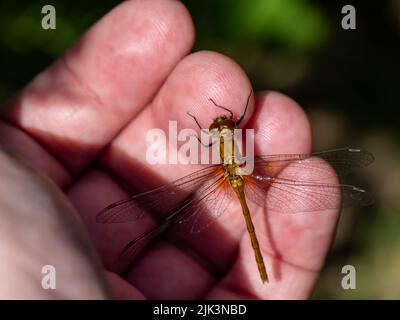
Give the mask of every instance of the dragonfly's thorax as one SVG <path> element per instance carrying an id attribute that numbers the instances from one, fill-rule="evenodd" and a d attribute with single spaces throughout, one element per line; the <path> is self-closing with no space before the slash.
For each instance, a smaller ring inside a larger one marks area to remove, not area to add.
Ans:
<path id="1" fill-rule="evenodd" d="M 209 126 L 209 131 L 212 137 L 219 139 L 219 148 L 221 163 L 228 164 L 235 164 L 235 152 L 234 131 L 236 127 L 235 123 L 232 119 L 228 119 L 225 115 L 215 117 L 213 123 Z"/>

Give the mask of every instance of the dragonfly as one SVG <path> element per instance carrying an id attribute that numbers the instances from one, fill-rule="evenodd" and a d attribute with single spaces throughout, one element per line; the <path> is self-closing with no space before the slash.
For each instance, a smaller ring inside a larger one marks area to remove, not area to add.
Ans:
<path id="1" fill-rule="evenodd" d="M 214 118 L 207 132 L 219 142 L 220 163 L 204 167 L 175 181 L 143 193 L 135 194 L 107 206 L 96 215 L 96 221 L 100 223 L 123 223 L 135 221 L 143 218 L 150 208 L 159 218 L 159 224 L 129 241 L 122 250 L 119 258 L 124 261 L 131 261 L 141 249 L 175 225 L 183 224 L 187 226 L 184 230 L 194 233 L 202 231 L 225 212 L 232 201 L 238 201 L 246 224 L 261 281 L 268 282 L 268 276 L 248 204 L 248 201 L 264 208 L 269 212 L 288 213 L 300 213 L 321 211 L 343 207 L 371 205 L 374 201 L 370 193 L 360 188 L 346 184 L 341 184 L 337 178 L 349 174 L 355 169 L 362 168 L 373 162 L 374 158 L 370 152 L 356 148 L 344 148 L 305 154 L 285 154 L 265 155 L 243 158 L 238 157 L 233 132 L 244 119 L 252 92 L 247 99 L 244 111 L 238 119 L 234 119 L 234 113 L 226 107 L 216 104 L 214 100 L 210 99 L 216 107 L 226 110 L 230 115 L 220 115 Z M 251 162 L 253 169 L 251 173 L 243 171 L 244 164 Z M 188 113 L 194 120 L 199 128 L 203 130 L 196 117 Z M 211 147 L 213 143 L 205 145 L 198 139 L 205 147 Z"/>

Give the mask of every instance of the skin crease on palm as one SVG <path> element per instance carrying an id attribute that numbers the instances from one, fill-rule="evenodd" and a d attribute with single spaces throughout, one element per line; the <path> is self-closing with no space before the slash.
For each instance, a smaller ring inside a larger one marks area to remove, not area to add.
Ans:
<path id="1" fill-rule="evenodd" d="M 164 240 L 148 248 L 138 261 L 129 266 L 118 261 L 118 254 L 128 241 L 156 223 L 149 215 L 137 222 L 113 225 L 95 223 L 96 213 L 110 203 L 125 197 L 127 193 L 119 182 L 126 181 L 138 192 L 172 181 L 200 168 L 192 165 L 148 165 L 145 158 L 146 132 L 153 128 L 168 129 L 168 120 L 177 120 L 180 128 L 199 129 L 186 112 L 194 113 L 204 128 L 221 111 L 211 106 L 209 97 L 240 115 L 251 87 L 250 81 L 240 67 L 228 57 L 209 51 L 190 53 L 194 40 L 194 27 L 189 13 L 179 1 L 160 0 L 148 1 L 133 0 L 124 2 L 110 12 L 84 34 L 78 42 L 52 65 L 40 74 L 14 97 L 8 101 L 0 130 L 0 298 L 39 298 L 196 299 L 308 299 L 318 277 L 333 238 L 338 217 L 338 210 L 293 215 L 269 214 L 260 208 L 253 209 L 255 227 L 269 275 L 269 284 L 261 284 L 243 217 L 237 203 L 230 204 L 228 219 L 217 220 L 209 229 L 186 239 L 180 246 Z M 241 126 L 255 129 L 256 149 L 261 154 L 302 153 L 311 152 L 311 136 L 309 122 L 301 107 L 288 97 L 276 92 L 260 91 L 251 99 L 248 112 Z M 41 289 L 41 267 L 48 264 L 56 266 L 57 290 Z"/>

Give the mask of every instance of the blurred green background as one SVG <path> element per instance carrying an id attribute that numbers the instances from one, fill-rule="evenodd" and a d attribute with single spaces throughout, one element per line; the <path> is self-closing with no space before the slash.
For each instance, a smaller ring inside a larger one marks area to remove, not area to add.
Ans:
<path id="1" fill-rule="evenodd" d="M 376 204 L 368 208 L 344 210 L 338 228 L 338 233 L 324 270 L 313 295 L 314 299 L 347 299 L 351 298 L 384 299 L 400 298 L 400 124 L 399 100 L 400 96 L 400 1 L 349 1 L 263 0 L 197 1 L 184 1 L 193 17 L 198 32 L 194 51 L 203 49 L 219 51 L 235 59 L 244 69 L 252 80 L 255 89 L 279 90 L 295 99 L 305 108 L 311 119 L 314 133 L 314 150 L 320 150 L 348 146 L 362 147 L 373 152 L 377 160 L 374 164 L 351 177 L 351 182 L 369 189 L 376 198 Z M 30 1 L 15 0 L 0 4 L 0 53 L 1 57 L 0 92 L 1 102 L 8 98 L 60 55 L 92 24 L 120 1 Z M 57 12 L 57 30 L 46 31 L 41 28 L 41 7 L 46 4 L 55 5 Z M 357 290 L 344 290 L 341 286 L 341 267 L 347 264 L 355 265 L 357 272 Z M 341 29 L 342 6 L 352 3 L 356 9 L 357 30 Z"/>

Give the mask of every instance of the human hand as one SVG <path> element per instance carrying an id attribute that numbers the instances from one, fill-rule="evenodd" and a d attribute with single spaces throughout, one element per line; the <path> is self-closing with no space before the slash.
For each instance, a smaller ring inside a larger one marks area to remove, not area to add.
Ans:
<path id="1" fill-rule="evenodd" d="M 150 248 L 136 263 L 129 267 L 118 260 L 118 255 L 126 243 L 155 222 L 149 217 L 130 224 L 107 226 L 95 222 L 96 213 L 109 204 L 127 195 L 120 183 L 120 177 L 140 192 L 181 177 L 198 168 L 191 165 L 148 165 L 145 158 L 146 134 L 152 128 L 168 129 L 168 120 L 177 120 L 180 127 L 198 129 L 185 111 L 195 113 L 202 125 L 208 125 L 212 117 L 221 112 L 210 106 L 210 97 L 240 114 L 251 87 L 249 80 L 239 66 L 225 56 L 211 52 L 199 52 L 187 55 L 193 43 L 194 31 L 190 16 L 181 3 L 174 1 L 127 1 L 115 8 L 86 33 L 78 43 L 54 64 L 38 76 L 8 104 L 5 122 L 0 125 L 0 143 L 18 154 L 36 170 L 47 176 L 52 182 L 47 181 L 3 152 L 1 156 L 0 207 L 0 220 L 5 232 L 0 232 L 2 252 L 1 265 L 12 271 L 0 276 L 0 293 L 2 297 L 100 298 L 111 296 L 115 298 L 222 299 L 247 298 L 274 299 L 308 298 L 318 276 L 333 237 L 339 210 L 326 210 L 322 213 L 291 215 L 266 215 L 261 209 L 255 216 L 256 230 L 268 270 L 270 282 L 264 286 L 260 281 L 244 222 L 239 207 L 230 207 L 230 221 L 216 222 L 217 229 L 206 230 L 188 241 L 185 248 L 162 242 Z M 276 92 L 259 92 L 251 102 L 243 125 L 255 129 L 257 149 L 264 154 L 309 152 L 311 147 L 310 125 L 304 113 L 294 101 Z M 40 289 L 41 266 L 51 264 L 56 266 L 58 283 L 55 292 Z M 108 272 L 102 274 L 86 237 L 87 231 Z M 74 219 L 74 209 L 78 212 L 86 231 Z"/>

